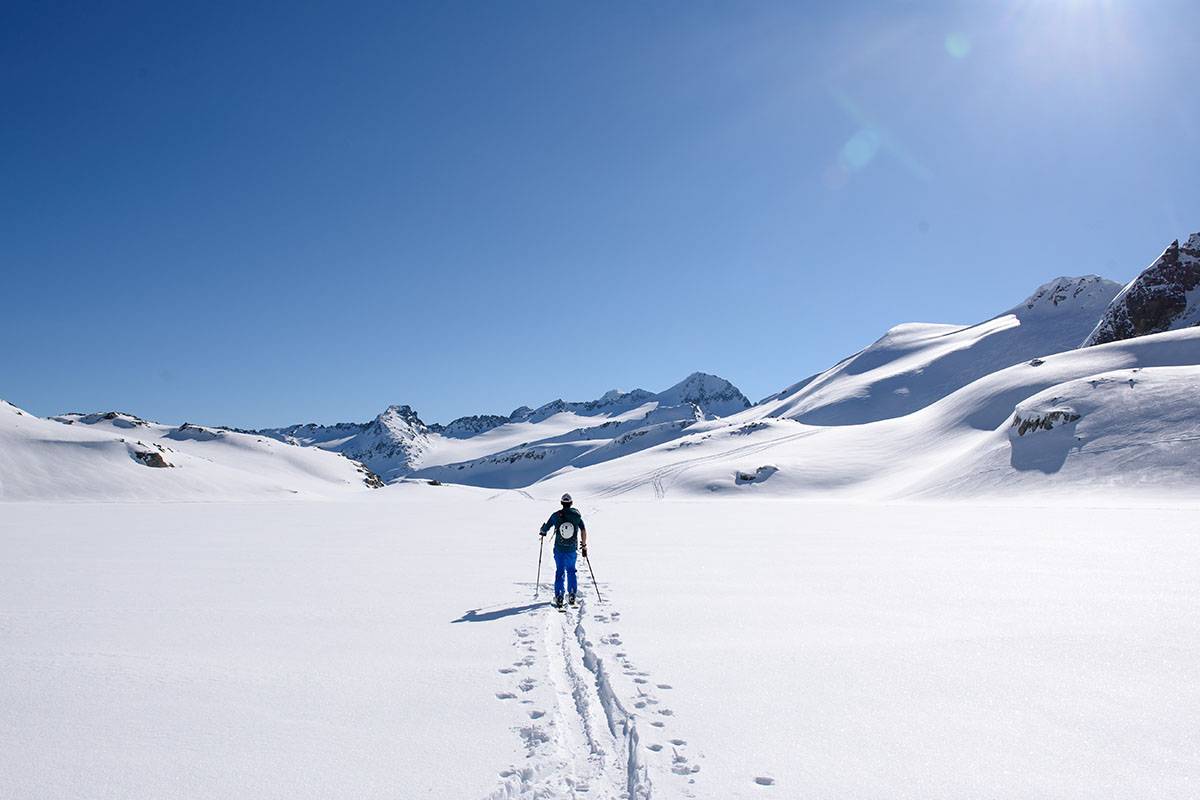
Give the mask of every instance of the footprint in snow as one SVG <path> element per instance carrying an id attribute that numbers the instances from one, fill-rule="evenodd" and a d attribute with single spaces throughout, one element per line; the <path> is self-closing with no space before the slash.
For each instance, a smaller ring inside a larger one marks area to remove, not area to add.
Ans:
<path id="1" fill-rule="evenodd" d="M 657 728 L 661 728 L 665 727 L 665 723 L 661 721 L 652 721 L 650 725 Z"/>
<path id="2" fill-rule="evenodd" d="M 648 745 L 648 749 L 655 752 L 659 752 L 663 749 L 663 745 L 659 744 L 652 744 Z"/>
<path id="3" fill-rule="evenodd" d="M 689 765 L 688 759 L 676 750 L 673 750 L 673 754 L 672 761 L 673 765 L 671 770 L 674 774 L 686 776 L 691 775 L 700 771 L 700 765 Z"/>
<path id="4" fill-rule="evenodd" d="M 516 695 L 512 693 L 506 692 L 496 693 L 497 699 L 502 700 L 506 700 L 515 699 Z"/>
<path id="5" fill-rule="evenodd" d="M 518 684 L 518 688 L 523 692 L 528 692 L 532 690 L 536 685 L 536 681 L 529 678 L 527 678 Z"/>
<path id="6" fill-rule="evenodd" d="M 667 684 L 656 684 L 656 688 L 664 690 L 668 690 L 673 688 L 671 685 Z"/>
<path id="7" fill-rule="evenodd" d="M 760 776 L 754 778 L 754 782 L 759 785 L 765 786 L 769 786 L 774 785 L 775 779 L 770 777 Z"/>
<path id="8" fill-rule="evenodd" d="M 683 746 L 687 744 L 686 740 L 676 738 L 669 741 L 674 745 L 677 746 Z"/>
<path id="9" fill-rule="evenodd" d="M 534 750 L 538 745 L 549 741 L 550 737 L 548 733 L 539 726 L 533 725 L 519 729 L 528 750 Z"/>
<path id="10" fill-rule="evenodd" d="M 533 709 L 535 710 L 529 710 L 528 714 L 531 719 L 539 719 L 545 716 L 545 711 Z"/>

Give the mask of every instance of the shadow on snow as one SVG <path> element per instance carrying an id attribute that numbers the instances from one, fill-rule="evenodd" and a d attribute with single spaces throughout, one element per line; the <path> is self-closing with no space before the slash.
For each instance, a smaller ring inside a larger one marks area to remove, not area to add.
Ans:
<path id="1" fill-rule="evenodd" d="M 452 624 L 466 622 L 488 622 L 530 612 L 536 609 L 551 606 L 550 600 L 531 603 L 526 605 L 486 611 L 479 609 L 473 609 L 468 611 L 460 618 L 452 620 Z"/>

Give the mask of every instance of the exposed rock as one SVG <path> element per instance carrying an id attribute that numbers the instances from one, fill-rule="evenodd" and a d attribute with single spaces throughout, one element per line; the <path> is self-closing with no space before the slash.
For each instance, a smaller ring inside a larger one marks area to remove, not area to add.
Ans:
<path id="1" fill-rule="evenodd" d="M 678 384 L 653 397 L 663 405 L 679 405 L 690 403 L 696 406 L 707 416 L 724 417 L 749 408 L 752 404 L 732 383 L 717 376 L 699 372 L 690 375 Z"/>
<path id="2" fill-rule="evenodd" d="M 149 426 L 150 423 L 132 414 L 112 411 L 87 414 L 77 413 L 72 413 L 50 418 L 56 421 L 69 425 L 77 422 L 82 424 L 93 425 L 103 422 L 110 422 L 113 427 L 129 429 Z"/>
<path id="3" fill-rule="evenodd" d="M 1057 425 L 1072 423 L 1081 419 L 1081 415 L 1069 409 L 1061 409 L 1048 412 L 1044 414 L 1023 419 L 1019 414 L 1014 415 L 1012 426 L 1016 428 L 1018 436 L 1023 436 L 1026 432 L 1041 430 L 1051 430 Z"/>
<path id="4" fill-rule="evenodd" d="M 383 488 L 385 484 L 382 478 L 368 468 L 360 464 L 359 472 L 364 475 L 363 483 L 370 488 Z"/>
<path id="5" fill-rule="evenodd" d="M 754 472 L 738 471 L 735 476 L 735 483 L 739 485 L 743 485 L 756 482 L 764 482 L 779 471 L 777 466 L 772 465 L 764 465 L 757 468 Z"/>
<path id="6" fill-rule="evenodd" d="M 428 426 L 428 431 L 455 438 L 467 438 L 483 433 L 510 422 L 512 418 L 495 415 L 472 415 L 458 418 L 447 425 L 433 424 Z"/>
<path id="7" fill-rule="evenodd" d="M 447 425 L 424 423 L 408 405 L 393 405 L 369 423 L 341 423 L 330 426 L 311 424 L 246 432 L 270 437 L 295 445 L 312 446 L 343 453 L 390 481 L 413 474 L 424 477 L 421 466 L 428 453 L 436 449 L 436 437 L 468 439 L 513 422 L 539 423 L 558 414 L 571 413 L 583 417 L 618 416 L 645 406 L 647 412 L 639 421 L 631 418 L 585 424 L 571 432 L 553 437 L 562 441 L 613 438 L 615 447 L 650 432 L 625 430 L 669 422 L 680 429 L 699 421 L 733 414 L 752 405 L 733 385 L 719 377 L 697 372 L 672 388 L 657 394 L 639 388 L 629 392 L 613 389 L 594 401 L 572 402 L 557 399 L 534 410 L 523 405 L 506 417 L 497 415 L 462 416 Z M 541 461 L 557 451 L 528 446 L 529 442 L 479 459 L 478 464 L 511 464 L 528 460 Z M 467 466 L 454 463 L 430 466 L 463 469 Z"/>
<path id="8" fill-rule="evenodd" d="M 167 468 L 175 466 L 165 460 L 161 453 L 149 450 L 143 451 L 134 450 L 133 455 L 138 461 L 149 467 L 160 468 Z"/>
<path id="9" fill-rule="evenodd" d="M 1200 296 L 1200 233 L 1192 235 L 1186 244 L 1181 247 L 1178 240 L 1174 241 L 1155 262 L 1134 279 L 1109 305 L 1100 321 L 1081 346 L 1089 346 L 1172 330 L 1200 325 L 1200 313 L 1197 308 Z"/>

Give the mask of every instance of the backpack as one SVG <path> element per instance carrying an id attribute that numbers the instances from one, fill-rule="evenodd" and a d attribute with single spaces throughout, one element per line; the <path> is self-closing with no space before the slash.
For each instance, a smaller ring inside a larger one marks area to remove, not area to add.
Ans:
<path id="1" fill-rule="evenodd" d="M 560 522 L 558 525 L 556 533 L 563 541 L 568 542 L 573 541 L 577 531 L 577 526 L 574 521 L 568 518 L 566 512 L 560 512 Z"/>

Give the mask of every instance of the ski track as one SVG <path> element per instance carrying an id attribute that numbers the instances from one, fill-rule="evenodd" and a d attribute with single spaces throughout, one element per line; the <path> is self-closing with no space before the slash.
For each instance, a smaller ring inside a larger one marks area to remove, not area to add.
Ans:
<path id="1" fill-rule="evenodd" d="M 516 660 L 498 669 L 510 687 L 495 694 L 497 700 L 519 707 L 519 723 L 512 729 L 524 743 L 525 759 L 499 772 L 500 782 L 486 800 L 531 800 L 535 798 L 565 798 L 603 800 L 647 800 L 671 797 L 692 798 L 699 766 L 687 755 L 687 742 L 669 732 L 675 715 L 659 701 L 658 692 L 672 689 L 668 683 L 652 684 L 647 673 L 638 670 L 625 652 L 620 634 L 611 629 L 621 616 L 607 602 L 599 612 L 590 612 L 588 599 L 581 599 L 579 607 L 560 613 L 547 603 L 514 629 Z M 601 636 L 596 640 L 588 630 L 599 625 Z"/>
<path id="2" fill-rule="evenodd" d="M 796 433 L 789 434 L 763 442 L 739 446 L 727 450 L 674 463 L 670 465 L 612 485 L 593 494 L 598 498 L 609 498 L 630 492 L 648 484 L 652 486 L 656 499 L 662 499 L 666 495 L 665 479 L 676 478 L 694 467 L 706 464 L 758 453 L 784 443 L 814 435 L 817 431 L 807 430 Z"/>

